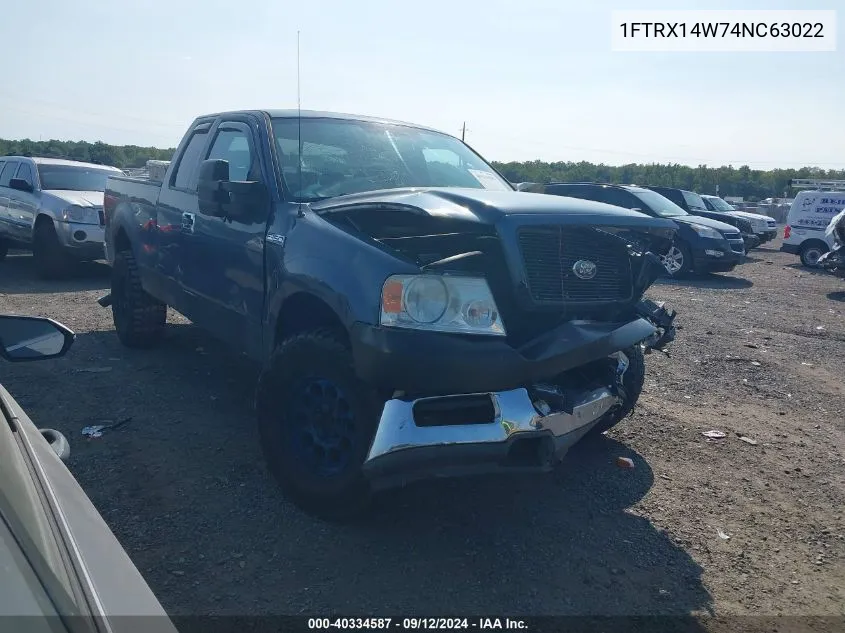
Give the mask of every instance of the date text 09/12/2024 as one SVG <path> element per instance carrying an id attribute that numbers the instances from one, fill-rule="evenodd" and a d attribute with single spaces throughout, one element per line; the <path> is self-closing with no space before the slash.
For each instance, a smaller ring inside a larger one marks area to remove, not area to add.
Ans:
<path id="1" fill-rule="evenodd" d="M 490 630 L 527 630 L 528 626 L 524 620 L 512 618 L 480 617 L 474 618 L 429 618 L 414 617 L 410 618 L 308 618 L 308 630 L 331 630 L 335 629 L 352 630 Z"/>

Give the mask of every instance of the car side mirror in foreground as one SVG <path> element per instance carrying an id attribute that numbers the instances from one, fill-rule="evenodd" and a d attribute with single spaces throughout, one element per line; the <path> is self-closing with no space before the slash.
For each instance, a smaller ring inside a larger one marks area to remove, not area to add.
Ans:
<path id="1" fill-rule="evenodd" d="M 75 333 L 65 326 L 49 318 L 24 316 L 0 315 L 0 356 L 9 362 L 23 362 L 49 359 L 64 356 L 75 340 Z"/>

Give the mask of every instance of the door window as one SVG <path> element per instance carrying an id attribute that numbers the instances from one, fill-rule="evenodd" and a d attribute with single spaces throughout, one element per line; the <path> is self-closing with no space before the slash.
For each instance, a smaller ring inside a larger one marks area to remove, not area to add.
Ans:
<path id="1" fill-rule="evenodd" d="M 8 187 L 9 183 L 18 167 L 20 161 L 7 161 L 1 173 L 0 171 L 0 187 Z"/>
<path id="2" fill-rule="evenodd" d="M 226 160 L 229 165 L 229 181 L 260 181 L 261 179 L 257 161 L 256 161 L 246 132 L 240 129 L 223 128 L 219 130 L 209 152 L 208 159 L 213 160 Z"/>
<path id="3" fill-rule="evenodd" d="M 28 184 L 34 188 L 34 182 L 32 169 L 28 163 L 21 163 L 19 168 L 15 177 L 19 179 L 25 180 Z"/>

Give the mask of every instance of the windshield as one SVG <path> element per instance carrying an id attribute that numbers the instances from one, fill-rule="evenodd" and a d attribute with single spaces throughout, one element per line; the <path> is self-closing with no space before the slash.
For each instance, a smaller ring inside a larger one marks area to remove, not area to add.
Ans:
<path id="1" fill-rule="evenodd" d="M 631 191 L 635 196 L 644 203 L 644 205 L 661 217 L 672 217 L 688 215 L 686 211 L 659 193 L 649 190 L 643 190 L 641 191 Z"/>
<path id="2" fill-rule="evenodd" d="M 344 119 L 301 118 L 301 175 L 298 166 L 300 121 L 292 118 L 273 119 L 273 130 L 282 165 L 282 175 L 287 189 L 297 201 L 307 202 L 347 194 L 405 187 L 457 187 L 496 190 L 514 190 L 486 162 L 460 141 L 447 135 L 413 127 Z"/>
<path id="3" fill-rule="evenodd" d="M 687 191 L 682 191 L 682 194 L 687 204 L 690 209 L 701 210 L 706 211 L 707 208 L 703 200 L 699 194 L 693 192 Z"/>
<path id="4" fill-rule="evenodd" d="M 109 176 L 120 175 L 120 171 L 63 165 L 39 164 L 38 169 L 42 190 L 105 191 L 106 181 Z"/>
<path id="5" fill-rule="evenodd" d="M 720 211 L 733 211 L 736 209 L 734 207 L 722 199 L 718 197 L 710 197 L 706 199 L 713 205 L 715 210 Z"/>

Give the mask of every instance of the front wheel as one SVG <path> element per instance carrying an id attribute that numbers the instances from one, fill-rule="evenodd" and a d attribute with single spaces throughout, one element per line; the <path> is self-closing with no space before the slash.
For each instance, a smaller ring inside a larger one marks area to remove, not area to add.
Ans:
<path id="1" fill-rule="evenodd" d="M 692 258 L 688 246 L 682 242 L 675 242 L 671 247 L 667 253 L 660 258 L 669 277 L 675 278 L 679 278 L 684 276 L 690 272 L 692 268 Z"/>
<path id="2" fill-rule="evenodd" d="M 297 506 L 309 513 L 327 520 L 345 520 L 363 512 L 369 505 L 371 490 L 363 472 L 363 466 L 383 408 L 375 390 L 358 378 L 354 371 L 351 353 L 341 334 L 330 330 L 318 330 L 294 335 L 281 343 L 259 381 L 256 405 L 261 445 L 268 466 L 284 492 Z"/>
<path id="3" fill-rule="evenodd" d="M 33 257 L 36 269 L 40 277 L 44 279 L 61 279 L 67 275 L 72 261 L 65 252 L 63 247 L 59 240 L 54 224 L 49 220 L 40 220 L 35 227 L 33 237 Z"/>
<path id="4" fill-rule="evenodd" d="M 632 413 L 642 392 L 645 375 L 645 362 L 643 349 L 639 344 L 621 351 L 628 359 L 628 366 L 622 378 L 622 385 L 624 389 L 624 401 L 620 407 L 609 412 L 587 433 L 592 436 L 600 435 L 616 425 Z"/>

